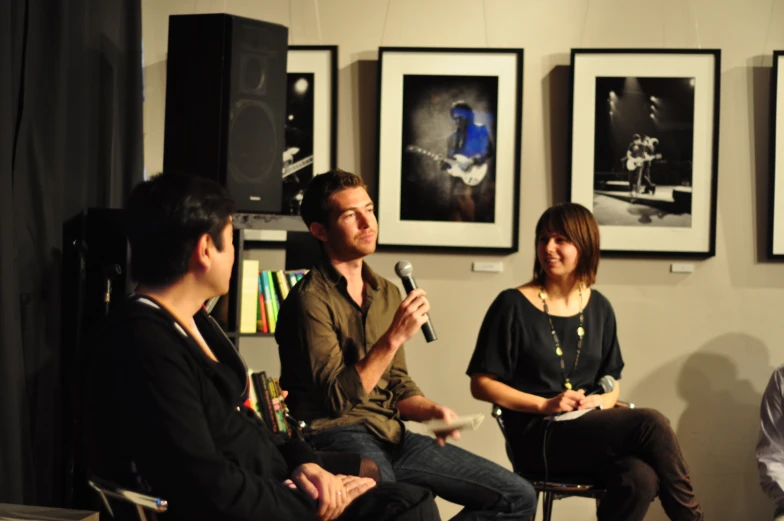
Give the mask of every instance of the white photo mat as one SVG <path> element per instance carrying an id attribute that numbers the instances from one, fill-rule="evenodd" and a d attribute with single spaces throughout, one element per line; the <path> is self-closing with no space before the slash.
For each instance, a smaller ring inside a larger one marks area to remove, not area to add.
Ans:
<path id="1" fill-rule="evenodd" d="M 379 117 L 379 194 L 378 198 L 379 244 L 400 247 L 500 249 L 510 252 L 517 251 L 517 236 L 519 179 L 520 121 L 522 98 L 521 86 L 522 66 L 522 49 L 488 49 L 484 52 L 472 52 L 461 49 L 418 50 L 382 49 L 380 54 Z M 401 160 L 403 125 L 403 75 L 462 76 L 496 76 L 498 80 L 495 150 L 495 218 L 493 223 L 426 221 L 405 221 L 400 218 L 401 183 L 402 167 Z"/>
<path id="2" fill-rule="evenodd" d="M 601 225 L 601 250 L 617 252 L 666 253 L 705 256 L 713 255 L 715 239 L 715 208 L 711 208 L 716 198 L 715 174 L 717 166 L 714 162 L 718 140 L 718 115 L 717 106 L 719 87 L 716 82 L 716 70 L 719 65 L 718 51 L 696 52 L 657 52 L 653 50 L 626 52 L 575 50 L 573 54 L 572 67 L 573 78 L 571 184 L 571 201 L 579 203 L 593 211 L 594 199 L 594 167 L 596 87 L 596 78 L 615 77 L 694 78 L 694 107 L 691 226 L 682 228 L 672 227 L 637 227 Z"/>

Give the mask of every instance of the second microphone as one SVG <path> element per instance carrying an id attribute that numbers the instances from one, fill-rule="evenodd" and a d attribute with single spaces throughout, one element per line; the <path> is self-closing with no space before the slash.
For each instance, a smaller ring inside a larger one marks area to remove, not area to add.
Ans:
<path id="1" fill-rule="evenodd" d="M 407 294 L 409 293 L 418 287 L 413 276 L 413 268 L 410 262 L 402 260 L 395 264 L 395 272 L 401 279 L 405 290 Z M 422 330 L 426 340 L 428 343 L 437 340 L 437 336 L 432 324 L 431 320 L 428 313 L 426 323 L 422 325 Z"/>

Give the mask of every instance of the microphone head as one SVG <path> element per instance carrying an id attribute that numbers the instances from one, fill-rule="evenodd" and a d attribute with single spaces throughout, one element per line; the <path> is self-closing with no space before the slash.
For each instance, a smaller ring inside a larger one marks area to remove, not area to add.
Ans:
<path id="1" fill-rule="evenodd" d="M 612 392 L 615 388 L 616 384 L 616 380 L 610 375 L 604 375 L 596 384 L 603 389 L 603 393 L 608 393 Z"/>
<path id="2" fill-rule="evenodd" d="M 410 262 L 406 260 L 401 260 L 396 263 L 395 267 L 395 271 L 398 276 L 402 278 L 409 277 L 413 276 L 413 268 Z"/>

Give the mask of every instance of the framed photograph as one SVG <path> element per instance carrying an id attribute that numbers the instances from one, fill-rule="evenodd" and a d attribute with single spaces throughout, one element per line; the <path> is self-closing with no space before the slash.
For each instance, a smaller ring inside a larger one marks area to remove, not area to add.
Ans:
<path id="1" fill-rule="evenodd" d="M 414 249 L 469 250 L 490 253 L 509 253 L 518 251 L 520 152 L 523 58 L 523 49 L 419 48 L 401 48 L 381 47 L 379 54 L 379 197 L 378 203 L 379 247 Z"/>
<path id="2" fill-rule="evenodd" d="M 283 181 L 281 213 L 288 215 L 299 215 L 301 199 L 307 184 L 313 176 L 336 167 L 337 125 L 337 46 L 289 46 L 287 58 L 287 74 L 285 142 L 283 153 Z M 247 230 L 245 239 L 269 242 L 284 242 L 287 236 L 285 231 L 259 230 Z"/>
<path id="3" fill-rule="evenodd" d="M 784 259 L 784 50 L 774 51 L 772 73 L 771 106 L 770 155 L 771 184 L 770 189 L 770 213 L 771 217 L 769 225 L 769 255 L 773 258 Z"/>
<path id="4" fill-rule="evenodd" d="M 572 49 L 571 201 L 584 205 L 593 212 L 600 227 L 602 253 L 630 253 L 649 256 L 712 257 L 715 253 L 715 237 L 718 165 L 720 78 L 720 50 L 631 49 Z"/>

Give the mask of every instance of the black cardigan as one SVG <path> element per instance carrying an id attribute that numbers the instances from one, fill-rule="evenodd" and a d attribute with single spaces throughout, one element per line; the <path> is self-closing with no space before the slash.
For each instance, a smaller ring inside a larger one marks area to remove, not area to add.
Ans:
<path id="1" fill-rule="evenodd" d="M 307 461 L 319 462 L 318 456 L 305 444 L 297 441 L 285 442 L 272 432 L 243 402 L 247 384 L 247 369 L 234 347 L 211 317 L 201 310 L 195 317 L 197 327 L 220 362 L 216 363 L 207 356 L 170 313 L 149 299 L 132 297 L 112 313 L 89 346 L 86 367 L 85 425 L 91 473 L 137 489 L 137 475 L 148 483 L 153 493 L 169 500 L 167 519 L 210 520 L 311 519 L 315 517 L 316 504 L 300 491 L 292 490 L 282 484 L 296 466 Z"/>

